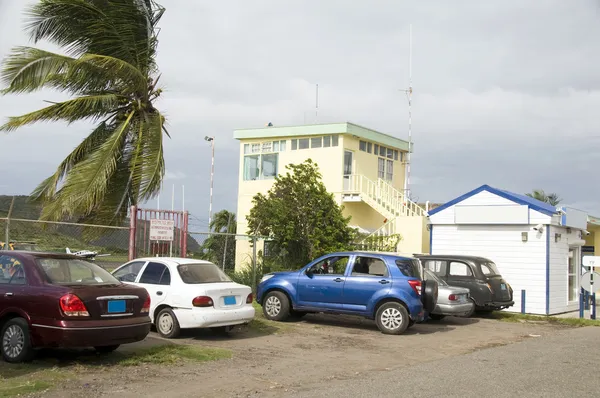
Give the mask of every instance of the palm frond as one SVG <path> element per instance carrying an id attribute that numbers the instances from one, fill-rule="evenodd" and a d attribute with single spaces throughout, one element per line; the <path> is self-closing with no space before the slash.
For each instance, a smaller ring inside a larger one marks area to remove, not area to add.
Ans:
<path id="1" fill-rule="evenodd" d="M 144 134 L 140 134 L 141 144 L 136 151 L 135 160 L 131 167 L 132 179 L 132 184 L 138 192 L 140 202 L 150 199 L 156 195 L 160 189 L 165 170 L 163 151 L 162 128 L 164 121 L 164 117 L 159 113 L 154 113 L 142 118 L 142 127 Z"/>
<path id="2" fill-rule="evenodd" d="M 101 146 L 114 130 L 114 126 L 109 125 L 103 121 L 99 126 L 74 149 L 61 163 L 58 167 L 55 173 L 46 179 L 40 184 L 36 188 L 30 195 L 30 201 L 35 202 L 44 202 L 51 199 L 55 194 L 59 184 L 63 180 L 67 174 L 76 164 L 80 162 Z"/>
<path id="3" fill-rule="evenodd" d="M 123 153 L 123 149 L 134 113 L 132 111 L 123 122 L 118 126 L 101 146 L 82 161 L 76 164 L 68 175 L 63 185 L 51 202 L 42 210 L 42 219 L 56 220 L 65 216 L 69 217 L 75 214 L 86 216 L 93 212 L 101 204 L 108 189 L 108 184 L 116 169 L 119 160 Z"/>
<path id="4" fill-rule="evenodd" d="M 119 103 L 120 96 L 113 94 L 99 94 L 97 95 L 87 96 L 65 101 L 18 117 L 10 117 L 8 122 L 0 126 L 0 131 L 11 131 L 26 125 L 41 121 L 58 121 L 63 120 L 71 123 L 78 120 L 87 119 L 97 120 L 98 119 L 114 113 Z"/>

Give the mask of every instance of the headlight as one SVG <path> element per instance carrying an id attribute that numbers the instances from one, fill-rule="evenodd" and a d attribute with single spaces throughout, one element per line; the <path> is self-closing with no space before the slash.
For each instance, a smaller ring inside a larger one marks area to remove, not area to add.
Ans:
<path id="1" fill-rule="evenodd" d="M 268 275 L 264 275 L 261 279 L 260 283 L 261 283 L 273 277 L 275 275 L 271 274 L 266 274 Z"/>

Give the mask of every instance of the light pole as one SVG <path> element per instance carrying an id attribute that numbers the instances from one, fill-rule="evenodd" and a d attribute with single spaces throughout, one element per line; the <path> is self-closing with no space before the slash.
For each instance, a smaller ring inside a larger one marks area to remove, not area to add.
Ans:
<path id="1" fill-rule="evenodd" d="M 209 230 L 212 219 L 212 206 L 213 190 L 214 168 L 214 137 L 205 136 L 205 140 L 211 144 L 212 153 L 211 158 L 211 166 L 210 187 L 210 194 L 209 215 Z"/>

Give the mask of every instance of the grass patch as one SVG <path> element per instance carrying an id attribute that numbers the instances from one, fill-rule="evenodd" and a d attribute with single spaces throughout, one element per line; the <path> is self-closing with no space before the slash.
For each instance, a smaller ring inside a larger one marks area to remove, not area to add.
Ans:
<path id="1" fill-rule="evenodd" d="M 254 319 L 250 322 L 249 327 L 254 330 L 262 334 L 271 334 L 280 333 L 291 330 L 291 325 L 283 322 L 279 322 L 271 321 L 265 318 L 263 312 L 262 308 L 257 302 L 253 302 L 253 306 L 256 312 Z"/>
<path id="2" fill-rule="evenodd" d="M 565 318 L 550 316 L 540 316 L 516 313 L 494 312 L 490 314 L 490 318 L 508 322 L 543 322 L 555 324 L 558 324 L 575 327 L 594 326 L 600 326 L 600 320 L 594 320 L 582 318 Z"/>
<path id="3" fill-rule="evenodd" d="M 116 364 L 124 366 L 135 366 L 143 364 L 174 364 L 184 360 L 200 362 L 232 358 L 232 352 L 228 350 L 213 348 L 204 348 L 188 345 L 174 344 L 154 347 L 142 350 L 123 359 L 118 360 Z"/>
<path id="4" fill-rule="evenodd" d="M 0 398 L 7 398 L 26 395 L 47 390 L 53 387 L 56 382 L 67 379 L 67 375 L 55 368 L 49 369 L 43 369 L 38 366 L 31 364 L 5 364 L 0 364 Z"/>

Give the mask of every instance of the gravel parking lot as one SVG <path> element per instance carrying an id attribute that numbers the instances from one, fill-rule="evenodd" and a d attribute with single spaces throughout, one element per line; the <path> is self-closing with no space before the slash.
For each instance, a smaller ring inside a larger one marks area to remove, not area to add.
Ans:
<path id="1" fill-rule="evenodd" d="M 276 396 L 286 393 L 315 390 L 332 380 L 369 378 L 384 372 L 422 363 L 460 355 L 492 347 L 509 344 L 526 339 L 549 335 L 566 327 L 542 323 L 504 322 L 492 319 L 472 318 L 447 318 L 442 321 L 415 325 L 402 336 L 388 336 L 380 333 L 373 322 L 358 318 L 341 316 L 307 315 L 303 321 L 292 323 L 273 323 L 263 320 L 258 326 L 234 332 L 230 337 L 217 336 L 207 331 L 191 331 L 184 334 L 176 343 L 233 349 L 233 358 L 211 362 L 189 363 L 173 366 L 147 365 L 116 369 L 106 369 L 97 373 L 83 373 L 81 377 L 42 395 L 49 397 L 105 397 L 118 395 L 122 397 L 156 397 L 175 396 L 198 397 L 255 397 Z M 161 339 L 153 332 L 146 343 L 161 344 Z M 135 349 L 131 346 L 123 349 Z"/>

